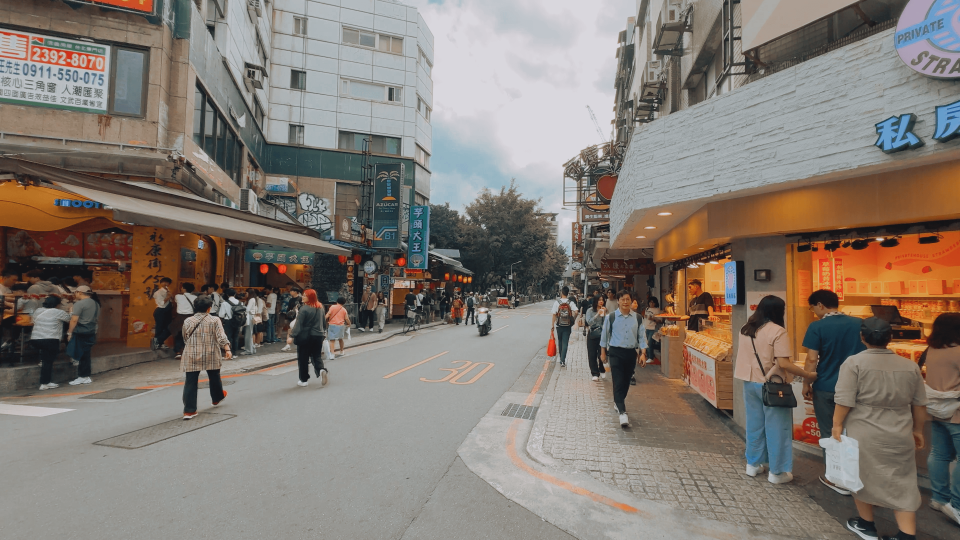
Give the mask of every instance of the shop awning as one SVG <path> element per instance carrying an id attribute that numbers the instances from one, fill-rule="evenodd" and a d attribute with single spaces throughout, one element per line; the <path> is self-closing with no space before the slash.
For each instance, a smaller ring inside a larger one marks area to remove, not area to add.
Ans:
<path id="1" fill-rule="evenodd" d="M 429 251 L 429 255 L 437 259 L 444 264 L 453 267 L 457 269 L 456 271 L 469 275 L 473 275 L 473 272 L 463 266 L 461 262 L 457 260 L 443 255 L 434 251 Z"/>
<path id="2" fill-rule="evenodd" d="M 269 244 L 318 253 L 348 256 L 351 252 L 305 233 L 310 231 L 299 224 L 290 224 L 229 208 L 205 201 L 158 191 L 18 159 L 0 157 L 0 171 L 29 175 L 54 184 L 62 189 L 108 206 L 116 221 L 181 230 L 187 232 L 210 235 L 236 240 Z"/>

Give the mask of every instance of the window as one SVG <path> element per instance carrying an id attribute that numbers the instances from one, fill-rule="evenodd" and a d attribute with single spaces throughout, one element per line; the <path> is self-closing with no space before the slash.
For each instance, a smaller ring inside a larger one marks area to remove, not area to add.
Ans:
<path id="1" fill-rule="evenodd" d="M 267 58 L 266 49 L 260 36 L 259 31 L 257 31 L 255 35 L 255 43 L 256 51 L 260 60 L 260 66 L 267 68 Z"/>
<path id="2" fill-rule="evenodd" d="M 368 47 L 375 48 L 376 44 L 376 35 L 375 33 L 343 28 L 343 43 Z"/>
<path id="3" fill-rule="evenodd" d="M 363 151 L 363 145 L 364 139 L 370 140 L 370 152 L 378 154 L 400 155 L 401 142 L 401 138 L 346 132 L 342 131 L 339 133 L 338 148 L 345 150 Z"/>
<path id="4" fill-rule="evenodd" d="M 376 101 L 401 102 L 402 90 L 400 87 L 390 87 L 382 85 L 344 79 L 341 83 L 341 95 L 356 98 Z"/>
<path id="5" fill-rule="evenodd" d="M 289 126 L 288 143 L 300 145 L 304 144 L 304 126 L 300 125 L 290 124 Z"/>
<path id="6" fill-rule="evenodd" d="M 401 102 L 401 89 L 397 87 L 387 87 L 387 101 L 394 102 Z"/>
<path id="7" fill-rule="evenodd" d="M 259 100 L 255 96 L 254 101 L 254 117 L 258 125 L 263 128 L 265 118 L 265 114 Z"/>
<path id="8" fill-rule="evenodd" d="M 425 168 L 429 169 L 430 165 L 430 154 L 426 152 L 423 148 L 416 144 L 415 149 L 415 161 Z"/>
<path id="9" fill-rule="evenodd" d="M 117 48 L 114 54 L 114 74 L 112 82 L 112 100 L 110 112 L 114 114 L 137 116 L 143 116 L 144 112 L 146 83 L 148 58 L 148 52 L 141 50 Z"/>
<path id="10" fill-rule="evenodd" d="M 307 19 L 303 17 L 294 17 L 294 35 L 307 35 Z"/>
<path id="11" fill-rule="evenodd" d="M 211 36 L 215 38 L 216 26 L 217 21 L 223 18 L 223 11 L 217 1 L 210 1 L 207 5 L 207 14 L 205 20 L 206 27 Z"/>
<path id="12" fill-rule="evenodd" d="M 208 156 L 210 160 L 216 163 L 233 181 L 239 185 L 242 170 L 243 146 L 240 138 L 233 130 L 228 120 L 219 110 L 204 89 L 198 85 L 195 89 L 195 100 L 193 124 L 193 140 Z"/>
<path id="13" fill-rule="evenodd" d="M 423 68 L 426 72 L 428 76 L 432 76 L 432 64 L 427 58 L 422 50 L 418 50 L 418 62 Z"/>
<path id="14" fill-rule="evenodd" d="M 423 99 L 418 96 L 417 108 L 418 112 L 422 115 L 427 122 L 430 122 L 430 118 L 432 110 L 426 103 Z"/>
<path id="15" fill-rule="evenodd" d="M 306 86 L 306 72 L 298 70 L 291 70 L 291 77 L 290 88 L 292 89 L 305 90 Z"/>
<path id="16" fill-rule="evenodd" d="M 379 34 L 379 44 L 378 49 L 382 51 L 397 54 L 403 54 L 403 39 L 401 38 Z"/>

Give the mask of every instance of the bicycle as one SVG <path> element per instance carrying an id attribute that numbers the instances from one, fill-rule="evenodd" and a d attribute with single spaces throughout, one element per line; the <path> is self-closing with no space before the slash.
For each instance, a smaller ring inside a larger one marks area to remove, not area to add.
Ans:
<path id="1" fill-rule="evenodd" d="M 418 331 L 422 323 L 422 317 L 420 313 L 416 311 L 412 310 L 408 310 L 403 329 L 401 333 L 404 334 L 410 331 Z M 413 317 L 409 316 L 412 312 Z"/>

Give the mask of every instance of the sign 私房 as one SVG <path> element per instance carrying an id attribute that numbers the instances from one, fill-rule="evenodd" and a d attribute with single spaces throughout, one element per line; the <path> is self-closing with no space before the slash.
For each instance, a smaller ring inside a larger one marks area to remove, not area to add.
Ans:
<path id="1" fill-rule="evenodd" d="M 47 107 L 93 113 L 106 113 L 110 91 L 109 79 L 111 51 L 109 46 L 5 29 L 0 29 L 0 102 Z"/>
<path id="2" fill-rule="evenodd" d="M 411 270 L 424 270 L 428 269 L 429 224 L 430 210 L 429 206 L 411 206 L 410 211 L 408 246 L 408 259 L 407 268 Z"/>
<path id="3" fill-rule="evenodd" d="M 378 164 L 374 166 L 374 192 L 372 226 L 373 232 L 373 247 L 382 249 L 387 248 L 398 248 L 400 243 L 399 232 L 401 208 L 401 188 L 404 176 L 404 166 L 401 162 L 390 164 Z"/>
<path id="4" fill-rule="evenodd" d="M 899 18 L 894 38 L 897 54 L 909 68 L 925 76 L 941 79 L 960 79 L 960 24 L 955 23 L 960 15 L 960 4 L 953 0 L 910 0 L 904 8 Z"/>
<path id="5" fill-rule="evenodd" d="M 278 250 L 254 249 L 247 249 L 245 253 L 245 262 L 299 264 L 312 265 L 315 255 L 314 253 L 300 251 Z"/>
<path id="6" fill-rule="evenodd" d="M 878 137 L 875 145 L 885 153 L 890 154 L 909 149 L 919 148 L 925 144 L 913 131 L 917 118 L 915 114 L 909 113 L 892 117 L 874 125 Z M 946 142 L 960 136 L 960 100 L 946 105 L 935 107 L 935 130 L 932 138 L 939 142 Z"/>

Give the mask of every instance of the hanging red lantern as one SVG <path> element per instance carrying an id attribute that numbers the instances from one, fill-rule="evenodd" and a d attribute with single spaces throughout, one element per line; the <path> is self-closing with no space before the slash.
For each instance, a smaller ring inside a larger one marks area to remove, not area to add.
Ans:
<path id="1" fill-rule="evenodd" d="M 468 280 L 467 282 L 472 284 L 472 276 L 467 278 Z"/>
<path id="2" fill-rule="evenodd" d="M 285 264 L 281 264 L 277 266 L 279 273 L 284 274 L 286 274 L 287 270 L 287 266 Z"/>
<path id="3" fill-rule="evenodd" d="M 406 263 L 406 259 L 402 256 L 401 256 L 396 259 L 396 265 L 399 267 L 404 267 Z"/>
<path id="4" fill-rule="evenodd" d="M 458 275 L 457 277 L 457 281 L 461 283 L 463 283 L 464 279 L 462 275 Z"/>
<path id="5" fill-rule="evenodd" d="M 354 262 L 358 265 L 361 263 L 362 259 L 362 255 L 358 254 L 355 254 L 353 257 Z"/>
<path id="6" fill-rule="evenodd" d="M 261 264 L 259 268 L 261 274 L 267 274 L 269 269 L 269 268 L 268 264 Z"/>
<path id="7" fill-rule="evenodd" d="M 449 273 L 445 273 L 444 276 L 444 281 L 449 281 L 450 279 L 450 275 Z"/>
<path id="8" fill-rule="evenodd" d="M 345 264 L 347 261 L 347 256 L 343 255 L 337 257 L 341 265 Z"/>

